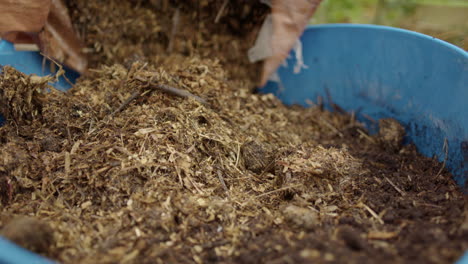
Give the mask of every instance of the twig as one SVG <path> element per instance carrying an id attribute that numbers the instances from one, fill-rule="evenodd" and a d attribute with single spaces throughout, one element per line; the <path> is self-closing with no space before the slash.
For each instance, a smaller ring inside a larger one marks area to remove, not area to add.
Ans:
<path id="1" fill-rule="evenodd" d="M 59 77 L 62 76 L 67 82 L 71 86 L 75 85 L 66 77 L 65 72 L 62 65 L 55 60 L 49 56 L 41 52 L 40 54 L 44 57 L 44 60 L 42 62 L 42 69 L 44 72 L 45 64 L 45 59 L 47 59 L 53 62 L 59 69 L 55 74 L 55 82 L 57 82 L 59 81 Z"/>
<path id="2" fill-rule="evenodd" d="M 209 249 L 220 246 L 230 243 L 229 242 L 228 240 L 220 240 L 218 241 L 210 242 L 203 245 L 202 247 L 205 249 Z"/>
<path id="3" fill-rule="evenodd" d="M 22 43 L 24 44 L 19 43 L 21 44 L 14 44 L 14 47 L 16 51 L 38 51 L 40 50 L 38 46 L 35 44 L 30 44 Z"/>
<path id="4" fill-rule="evenodd" d="M 339 130 L 326 120 L 324 118 L 320 117 L 320 120 L 333 131 L 337 134 L 339 135 L 339 137 L 343 138 L 344 136 Z"/>
<path id="5" fill-rule="evenodd" d="M 237 155 L 235 156 L 237 156 L 236 159 L 235 167 L 237 167 L 239 163 L 240 157 L 240 143 L 238 143 Z"/>
<path id="6" fill-rule="evenodd" d="M 361 207 L 362 205 L 373 217 L 377 219 L 379 223 L 383 225 L 384 223 L 384 222 L 381 217 L 376 214 L 375 211 L 374 211 L 369 207 L 365 204 L 363 203 L 361 203 Z"/>
<path id="7" fill-rule="evenodd" d="M 184 186 L 182 177 L 179 169 L 176 167 L 176 170 L 179 181 L 182 187 Z"/>
<path id="8" fill-rule="evenodd" d="M 407 195 L 406 194 L 406 193 L 396 186 L 390 179 L 385 176 L 384 177 L 389 184 L 398 192 L 403 196 Z"/>
<path id="9" fill-rule="evenodd" d="M 229 189 L 227 187 L 221 172 L 219 169 L 217 172 L 217 174 L 222 186 L 226 193 L 229 198 Z"/>
<path id="10" fill-rule="evenodd" d="M 375 140 L 360 129 L 357 129 L 357 132 L 366 139 L 370 142 L 373 143 L 375 143 Z"/>
<path id="11" fill-rule="evenodd" d="M 203 104 L 207 104 L 206 100 L 187 91 L 176 88 L 166 85 L 161 84 L 157 84 L 153 82 L 148 82 L 148 85 L 150 88 L 157 89 L 164 92 L 181 97 L 186 98 L 192 98 L 197 101 Z M 109 115 L 112 116 L 121 111 L 130 103 L 144 93 L 145 92 L 135 91 L 114 111 Z M 143 82 L 147 82 L 146 80 L 140 77 L 135 77 L 136 80 Z"/>
<path id="12" fill-rule="evenodd" d="M 67 176 L 69 176 L 70 172 L 70 165 L 71 163 L 70 154 L 69 152 L 65 152 L 65 158 L 64 156 L 65 163 L 64 168 L 66 177 Z"/>
<path id="13" fill-rule="evenodd" d="M 133 93 L 132 94 L 132 95 L 123 102 L 116 110 L 111 113 L 111 116 L 113 116 L 117 113 L 123 110 L 129 103 L 135 99 L 140 96 L 141 93 L 138 91 Z"/>
<path id="14" fill-rule="evenodd" d="M 172 52 L 173 48 L 174 39 L 177 32 L 180 19 L 180 12 L 178 8 L 177 8 L 174 14 L 172 21 L 172 27 L 170 36 L 169 43 L 167 47 L 167 52 L 170 53 Z"/>
<path id="15" fill-rule="evenodd" d="M 199 193 L 199 194 L 203 194 L 204 193 L 196 184 L 196 183 L 188 173 L 185 173 L 186 176 L 189 181 Z"/>
<path id="16" fill-rule="evenodd" d="M 68 140 L 70 145 L 74 144 L 73 143 L 71 133 L 69 128 L 69 124 L 67 124 L 66 131 L 67 129 Z"/>
<path id="17" fill-rule="evenodd" d="M 441 206 L 432 204 L 424 203 L 416 202 L 417 205 L 427 206 L 428 207 L 438 208 L 440 209 L 444 207 Z"/>
<path id="18" fill-rule="evenodd" d="M 274 190 L 258 195 L 253 198 L 259 198 L 270 195 L 271 194 L 279 192 L 286 190 L 295 188 L 301 186 L 299 185 L 295 185 L 291 186 L 288 186 L 284 187 Z"/>
<path id="19" fill-rule="evenodd" d="M 218 12 L 216 17 L 215 19 L 215 23 L 218 23 L 227 5 L 229 1 L 230 0 L 225 0 L 222 5 Z"/>
<path id="20" fill-rule="evenodd" d="M 271 160 L 265 167 L 261 173 L 258 177 L 260 179 L 269 171 L 272 169 L 275 164 L 275 162 L 278 160 L 275 158 Z"/>
<path id="21" fill-rule="evenodd" d="M 334 103 L 329 89 L 326 86 L 325 90 L 326 96 L 329 104 L 333 109 L 335 111 L 342 114 L 347 114 L 347 112 L 342 108 L 338 105 Z"/>
<path id="22" fill-rule="evenodd" d="M 149 82 L 143 78 L 139 77 L 135 77 L 136 80 L 143 82 L 148 82 L 148 86 L 151 88 L 157 89 L 167 93 L 185 98 L 192 98 L 199 102 L 203 104 L 207 104 L 206 100 L 185 90 L 182 90 L 177 88 L 162 84 L 158 84 L 153 82 Z"/>
<path id="23" fill-rule="evenodd" d="M 367 235 L 367 239 L 372 240 L 387 240 L 395 238 L 399 235 L 399 232 L 394 232 L 396 231 L 391 232 L 381 231 L 370 231 Z"/>
<path id="24" fill-rule="evenodd" d="M 351 111 L 350 119 L 350 123 L 353 127 L 356 120 L 356 113 L 353 109 L 353 111 Z"/>
<path id="25" fill-rule="evenodd" d="M 363 117 L 374 124 L 378 124 L 378 122 L 370 116 L 366 114 L 362 113 L 361 116 Z"/>
<path id="26" fill-rule="evenodd" d="M 445 149 L 445 156 L 442 166 L 438 172 L 436 176 L 436 178 L 441 174 L 446 165 L 446 164 L 448 157 L 448 143 L 447 138 L 444 138 L 444 142 L 443 149 Z"/>
<path id="27" fill-rule="evenodd" d="M 207 104 L 206 100 L 187 91 L 172 87 L 167 85 L 161 84 L 153 84 L 155 83 L 151 84 L 154 87 L 162 91 L 178 96 L 186 98 L 192 98 L 202 104 Z"/>

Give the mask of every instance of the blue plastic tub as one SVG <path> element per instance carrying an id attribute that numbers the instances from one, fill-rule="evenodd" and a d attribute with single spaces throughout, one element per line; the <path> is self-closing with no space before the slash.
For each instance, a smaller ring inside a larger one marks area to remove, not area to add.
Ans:
<path id="1" fill-rule="evenodd" d="M 333 102 L 348 111 L 354 111 L 360 116 L 366 115 L 376 120 L 390 116 L 400 121 L 407 129 L 407 141 L 414 143 L 422 154 L 431 157 L 436 156 L 442 162 L 448 149 L 446 165 L 462 189 L 468 190 L 468 53 L 459 48 L 437 39 L 411 31 L 381 26 L 364 25 L 336 24 L 332 25 L 311 26 L 306 30 L 301 39 L 304 48 L 303 57 L 307 68 L 296 74 L 293 69 L 296 62 L 295 53 L 291 54 L 286 67 L 281 67 L 278 72 L 281 83 L 271 82 L 260 91 L 274 93 L 286 104 L 299 104 L 307 106 L 309 100 L 314 101 L 320 96 L 324 98 L 332 98 Z M 14 52 L 12 45 L 5 42 L 0 42 L 0 65 L 11 65 L 26 73 L 47 74 L 42 67 L 42 58 L 38 53 L 24 52 Z M 46 260 L 22 249 L 0 238 L 0 264 L 7 263 L 15 264 L 26 263 L 51 263 Z M 63 80 L 55 86 L 63 91 L 71 86 Z M 457 264 L 468 264 L 468 254 L 457 262 Z M 374 122 L 367 122 L 371 131 L 376 128 Z M 69 72 L 68 78 L 74 80 L 78 75 Z M 444 148 L 444 142 L 449 143 Z"/>
<path id="2" fill-rule="evenodd" d="M 42 76 L 52 74 L 51 68 L 57 69 L 58 67 L 47 60 L 38 52 L 26 51 L 20 51 L 22 52 L 15 51 L 14 45 L 12 43 L 0 40 L 0 66 L 5 65 L 9 65 L 14 67 L 18 70 L 27 74 L 34 74 Z M 58 82 L 51 84 L 56 88 L 60 90 L 65 91 L 72 86 L 64 77 L 60 77 Z M 66 72 L 67 72 L 66 76 L 69 81 L 73 83 L 79 76 L 77 73 L 69 69 L 65 68 Z"/>
<path id="3" fill-rule="evenodd" d="M 389 117 L 399 120 L 407 130 L 407 141 L 414 143 L 422 154 L 429 157 L 437 156 L 441 162 L 445 159 L 444 141 L 448 143 L 447 167 L 454 175 L 457 182 L 464 190 L 468 191 L 467 181 L 468 175 L 468 53 L 460 48 L 432 37 L 415 32 L 389 27 L 370 25 L 334 24 L 308 27 L 301 40 L 304 47 L 303 58 L 307 68 L 295 75 L 293 66 L 297 63 L 295 54 L 291 54 L 286 67 L 281 67 L 278 72 L 281 83 L 271 82 L 261 91 L 274 93 L 286 104 L 308 105 L 307 101 L 315 101 L 318 97 L 327 98 L 329 94 L 334 103 L 346 110 L 356 112 L 361 116 L 366 115 L 376 120 Z M 375 124 L 367 122 L 371 131 L 375 129 Z"/>

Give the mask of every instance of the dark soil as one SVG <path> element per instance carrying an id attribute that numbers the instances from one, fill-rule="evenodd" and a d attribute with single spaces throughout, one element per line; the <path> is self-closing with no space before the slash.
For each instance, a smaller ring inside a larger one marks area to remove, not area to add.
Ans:
<path id="1" fill-rule="evenodd" d="M 92 1 L 80 0 L 67 3 L 77 30 L 85 40 L 93 68 L 66 94 L 53 90 L 46 92 L 49 79 L 27 76 L 9 67 L 4 67 L 0 76 L 0 110 L 7 120 L 6 126 L 0 127 L 0 225 L 4 236 L 21 245 L 63 263 L 432 263 L 454 263 L 468 247 L 468 202 L 448 173 L 436 159 L 422 157 L 412 145 L 402 146 L 403 129 L 395 120 L 380 121 L 380 133 L 371 136 L 351 114 L 326 112 L 320 106 L 309 108 L 283 106 L 273 95 L 252 94 L 259 66 L 248 64 L 245 55 L 267 10 L 246 1 L 230 1 L 223 16 L 214 24 L 223 1 Z M 191 97 L 179 97 L 154 88 L 154 84 L 170 86 L 204 98 L 208 103 L 204 104 Z M 180 13 L 180 24 L 173 35 L 174 15 L 178 9 Z"/>

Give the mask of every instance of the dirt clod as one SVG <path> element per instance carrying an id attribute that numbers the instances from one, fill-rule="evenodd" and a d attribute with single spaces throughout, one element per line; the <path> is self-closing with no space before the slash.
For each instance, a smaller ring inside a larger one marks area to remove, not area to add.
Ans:
<path id="1" fill-rule="evenodd" d="M 47 84 L 47 78 L 42 81 L 41 77 L 18 75 L 14 73 L 17 71 L 9 66 L 5 66 L 0 69 L 2 76 L 0 79 L 0 87 L 9 87 L 13 86 L 16 88 L 10 90 L 0 89 L 0 112 L 5 118 L 13 120 L 20 124 L 30 121 L 41 116 L 42 112 L 42 105 L 41 101 L 43 100 L 42 94 Z"/>
<path id="2" fill-rule="evenodd" d="M 353 228 L 349 226 L 344 226 L 339 228 L 339 235 L 340 237 L 350 249 L 358 251 L 363 250 L 366 248 L 365 242 L 364 241 L 360 236 L 358 232 Z"/>
<path id="3" fill-rule="evenodd" d="M 309 208 L 305 208 L 293 205 L 287 205 L 283 210 L 283 214 L 286 220 L 297 228 L 307 230 L 311 230 L 319 225 L 319 217 L 317 213 L 313 211 Z"/>
<path id="4" fill-rule="evenodd" d="M 14 218 L 9 222 L 1 229 L 0 234 L 6 238 L 19 245 L 34 252 L 48 254 L 50 247 L 54 245 L 54 233 L 51 227 L 45 222 L 32 217 L 23 216 L 19 216 Z"/>
<path id="5" fill-rule="evenodd" d="M 47 135 L 47 136 L 43 138 L 40 142 L 41 147 L 43 151 L 49 151 L 56 152 L 60 152 L 62 148 L 60 141 L 60 138 L 57 137 L 52 135 Z"/>
<path id="6" fill-rule="evenodd" d="M 260 174 L 267 171 L 273 169 L 274 156 L 270 150 L 264 145 L 262 145 L 254 141 L 251 141 L 244 144 L 241 149 L 246 169 L 247 169 L 255 173 Z"/>
<path id="7" fill-rule="evenodd" d="M 400 150 L 402 145 L 405 134 L 405 129 L 397 120 L 391 118 L 379 119 L 379 138 L 383 146 L 396 151 Z"/>

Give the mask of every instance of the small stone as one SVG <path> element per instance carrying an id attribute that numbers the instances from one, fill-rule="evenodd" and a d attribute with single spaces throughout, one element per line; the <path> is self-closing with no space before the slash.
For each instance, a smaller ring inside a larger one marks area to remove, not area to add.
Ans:
<path id="1" fill-rule="evenodd" d="M 363 250 L 365 248 L 365 244 L 364 240 L 360 237 L 359 233 L 353 228 L 349 226 L 345 226 L 339 229 L 339 235 L 341 238 L 350 249 L 357 251 Z"/>
<path id="2" fill-rule="evenodd" d="M 91 201 L 87 201 L 81 204 L 81 206 L 82 209 L 85 209 L 91 206 L 92 204 L 92 202 Z"/>
<path id="3" fill-rule="evenodd" d="M 335 260 L 335 256 L 333 254 L 329 253 L 325 253 L 324 258 L 324 260 L 330 262 Z"/>
<path id="4" fill-rule="evenodd" d="M 398 218 L 393 210 L 389 210 L 384 214 L 383 219 L 385 223 L 392 223 L 396 220 L 398 220 Z"/>
<path id="5" fill-rule="evenodd" d="M 271 151 L 268 149 L 266 145 L 262 145 L 254 141 L 251 141 L 246 143 L 242 146 L 241 151 L 246 169 L 247 169 L 255 173 L 260 174 L 264 172 L 271 172 L 274 168 L 273 164 L 274 158 Z"/>
<path id="6" fill-rule="evenodd" d="M 40 141 L 41 148 L 43 151 L 60 152 L 62 148 L 60 141 L 60 139 L 54 136 L 47 136 Z"/>
<path id="7" fill-rule="evenodd" d="M 316 249 L 305 249 L 301 251 L 300 254 L 301 257 L 307 259 L 312 259 L 320 257 L 320 251 Z"/>
<path id="8" fill-rule="evenodd" d="M 196 245 L 195 244 L 194 249 L 197 253 L 201 253 L 203 250 L 203 249 L 200 245 Z"/>
<path id="9" fill-rule="evenodd" d="M 312 230 L 317 226 L 319 222 L 319 218 L 317 213 L 308 208 L 305 208 L 293 205 L 289 205 L 284 208 L 283 212 L 285 220 L 297 227 L 307 230 Z"/>

